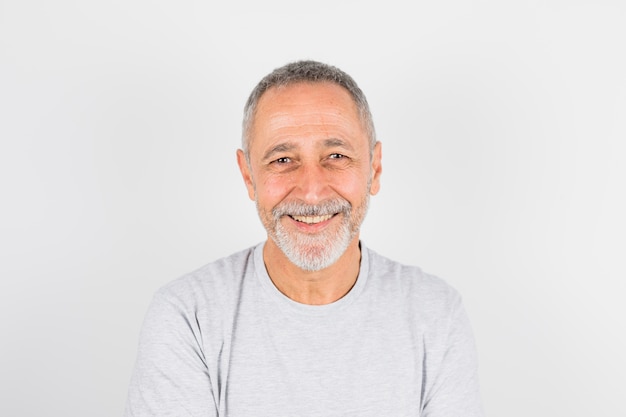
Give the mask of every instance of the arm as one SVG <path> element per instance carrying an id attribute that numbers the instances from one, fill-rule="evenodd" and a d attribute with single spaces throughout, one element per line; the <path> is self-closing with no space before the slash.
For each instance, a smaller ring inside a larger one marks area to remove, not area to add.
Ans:
<path id="1" fill-rule="evenodd" d="M 461 302 L 460 297 L 456 296 L 452 308 L 445 338 L 443 338 L 444 344 L 438 347 L 430 359 L 427 359 L 427 384 L 421 417 L 483 417 L 483 413 L 478 383 L 477 354 L 473 336 L 469 321 Z"/>
<path id="2" fill-rule="evenodd" d="M 185 311 L 184 307 L 158 292 L 152 302 L 145 319 L 141 333 L 137 359 L 129 390 L 125 413 L 125 417 L 154 417 L 165 416 L 188 417 L 212 417 L 217 416 L 216 404 L 202 346 L 202 340 L 197 320 L 194 312 Z"/>

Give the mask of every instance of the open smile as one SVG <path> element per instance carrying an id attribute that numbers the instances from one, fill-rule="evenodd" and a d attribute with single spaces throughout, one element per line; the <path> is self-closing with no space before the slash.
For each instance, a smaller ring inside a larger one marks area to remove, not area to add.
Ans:
<path id="1" fill-rule="evenodd" d="M 317 224 L 328 220 L 337 214 L 327 214 L 329 215 L 308 216 L 304 216 L 292 215 L 288 216 L 290 217 L 298 222 L 304 223 L 307 224 Z"/>

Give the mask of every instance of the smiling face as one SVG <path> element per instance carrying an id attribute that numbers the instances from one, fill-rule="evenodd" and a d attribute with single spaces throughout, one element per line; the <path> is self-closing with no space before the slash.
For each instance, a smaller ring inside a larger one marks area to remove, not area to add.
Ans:
<path id="1" fill-rule="evenodd" d="M 317 271 L 334 264 L 351 244 L 357 244 L 359 228 L 365 216 L 370 194 L 378 193 L 381 168 L 380 142 L 371 151 L 368 137 L 351 96 L 343 87 L 330 83 L 299 83 L 279 88 L 271 88 L 260 98 L 252 127 L 248 163 L 242 151 L 238 151 L 238 162 L 251 199 L 255 201 L 262 222 L 268 233 L 268 245 L 276 245 L 292 263 L 304 270 Z"/>

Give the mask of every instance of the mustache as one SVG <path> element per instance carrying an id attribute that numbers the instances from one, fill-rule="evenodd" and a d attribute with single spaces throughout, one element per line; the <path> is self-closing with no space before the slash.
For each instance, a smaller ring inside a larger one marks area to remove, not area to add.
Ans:
<path id="1" fill-rule="evenodd" d="M 353 206 L 346 200 L 342 198 L 334 198 L 336 199 L 327 200 L 315 205 L 311 205 L 297 201 L 289 201 L 281 203 L 272 210 L 273 217 L 277 220 L 286 215 L 293 216 L 316 216 L 331 215 L 339 213 L 344 213 L 349 214 Z"/>

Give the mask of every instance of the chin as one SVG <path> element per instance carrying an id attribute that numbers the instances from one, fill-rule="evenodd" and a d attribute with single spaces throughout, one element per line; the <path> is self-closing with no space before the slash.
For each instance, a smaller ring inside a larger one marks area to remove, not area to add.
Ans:
<path id="1" fill-rule="evenodd" d="M 328 268 L 337 262 L 346 251 L 354 237 L 347 233 L 341 233 L 333 239 L 316 236 L 304 235 L 300 235 L 293 239 L 292 236 L 283 234 L 278 231 L 273 239 L 276 244 L 290 261 L 299 268 L 306 271 L 319 271 Z"/>

